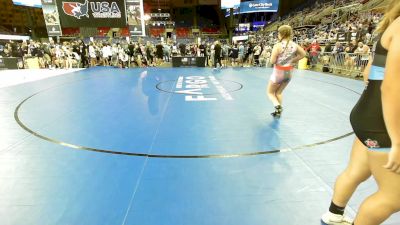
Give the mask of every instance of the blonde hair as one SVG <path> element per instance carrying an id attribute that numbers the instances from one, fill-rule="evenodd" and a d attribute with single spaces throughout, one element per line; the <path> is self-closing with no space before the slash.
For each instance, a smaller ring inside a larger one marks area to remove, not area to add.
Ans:
<path id="1" fill-rule="evenodd" d="M 283 25 L 279 27 L 278 32 L 280 35 L 282 39 L 292 39 L 293 37 L 293 30 L 291 26 L 287 25 Z"/>
<path id="2" fill-rule="evenodd" d="M 381 34 L 384 33 L 391 23 L 399 17 L 400 17 L 400 1 L 398 0 L 392 0 L 392 1 L 389 5 L 384 16 L 382 20 L 379 24 L 377 29 L 376 32 Z"/>

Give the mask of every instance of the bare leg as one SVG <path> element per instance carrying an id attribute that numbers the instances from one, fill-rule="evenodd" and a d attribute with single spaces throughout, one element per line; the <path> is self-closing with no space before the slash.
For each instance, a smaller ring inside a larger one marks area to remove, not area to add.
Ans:
<path id="1" fill-rule="evenodd" d="M 347 167 L 339 176 L 336 180 L 333 197 L 333 202 L 338 206 L 345 207 L 356 189 L 358 185 L 370 177 L 371 173 L 368 164 L 368 150 L 361 142 L 358 138 L 356 138 L 353 145 L 351 153 L 350 160 Z"/>
<path id="2" fill-rule="evenodd" d="M 381 152 L 368 151 L 369 166 L 376 181 L 379 187 L 378 191 L 366 199 L 362 204 L 355 220 L 355 225 L 379 225 L 387 219 L 394 213 L 400 211 L 400 176 L 397 174 L 383 168 L 383 165 L 385 165 L 388 159 L 388 154 Z"/>
<path id="3" fill-rule="evenodd" d="M 267 94 L 269 98 L 272 102 L 274 106 L 276 106 L 280 105 L 280 103 L 276 95 L 276 93 L 280 86 L 280 84 L 276 84 L 271 81 L 269 81 L 267 89 Z"/>
<path id="4" fill-rule="evenodd" d="M 276 94 L 276 98 L 277 98 L 280 105 L 282 105 L 282 99 L 283 101 L 282 97 L 283 99 L 282 94 L 284 89 L 288 86 L 289 82 L 283 82 L 276 91 L 275 96 Z"/>

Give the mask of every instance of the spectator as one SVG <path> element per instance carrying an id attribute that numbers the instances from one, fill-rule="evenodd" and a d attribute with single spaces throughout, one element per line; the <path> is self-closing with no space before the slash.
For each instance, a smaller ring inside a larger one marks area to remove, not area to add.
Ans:
<path id="1" fill-rule="evenodd" d="M 186 45 L 183 43 L 182 42 L 179 46 L 181 56 L 186 56 Z"/>
<path id="2" fill-rule="evenodd" d="M 254 53 L 254 57 L 255 65 L 258 66 L 260 65 L 259 58 L 261 54 L 262 49 L 260 45 L 258 44 L 254 47 L 253 51 Z"/>
<path id="3" fill-rule="evenodd" d="M 317 40 L 313 40 L 312 44 L 306 49 L 309 53 L 311 61 L 311 67 L 314 69 L 318 61 L 319 52 L 321 51 L 320 45 L 318 44 Z"/>
<path id="4" fill-rule="evenodd" d="M 358 66 L 361 70 L 361 73 L 357 76 L 361 76 L 361 74 L 364 70 L 368 63 L 370 55 L 369 56 L 370 50 L 370 48 L 366 45 L 359 41 L 357 51 L 356 49 L 355 53 L 358 54 L 357 61 L 357 68 Z"/>
<path id="5" fill-rule="evenodd" d="M 157 44 L 156 47 L 156 56 L 157 58 L 156 65 L 160 65 L 164 62 L 163 61 L 164 56 L 163 43 L 161 42 Z"/>
<path id="6" fill-rule="evenodd" d="M 217 62 L 221 68 L 222 66 L 221 58 L 222 50 L 221 46 L 219 42 L 220 41 L 216 41 L 214 45 L 214 68 L 218 67 L 217 66 Z"/>

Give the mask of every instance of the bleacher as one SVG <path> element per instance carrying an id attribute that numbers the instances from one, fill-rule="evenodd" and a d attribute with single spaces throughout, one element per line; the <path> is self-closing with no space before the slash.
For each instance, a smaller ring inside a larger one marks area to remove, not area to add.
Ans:
<path id="1" fill-rule="evenodd" d="M 335 10 L 335 9 L 340 8 L 346 5 L 360 4 L 358 0 L 337 0 L 336 2 L 331 0 L 322 0 L 318 1 L 308 1 L 295 9 L 290 13 L 279 20 L 278 18 L 267 26 L 265 30 L 268 31 L 275 31 L 281 25 L 285 24 L 289 24 L 295 27 L 306 25 L 317 25 L 323 23 L 327 24 L 327 23 L 331 22 L 330 17 Z"/>
<path id="2" fill-rule="evenodd" d="M 12 34 L 12 32 L 8 29 L 5 27 L 0 25 L 0 34 Z"/>

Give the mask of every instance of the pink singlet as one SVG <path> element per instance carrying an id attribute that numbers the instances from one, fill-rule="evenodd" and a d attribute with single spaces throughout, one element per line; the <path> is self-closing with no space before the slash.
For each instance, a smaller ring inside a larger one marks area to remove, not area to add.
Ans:
<path id="1" fill-rule="evenodd" d="M 276 63 L 274 67 L 273 72 L 270 79 L 273 83 L 279 84 L 290 81 L 292 77 L 293 67 L 291 64 L 292 59 L 296 57 L 297 49 L 297 44 L 292 41 L 288 42 L 290 43 L 285 42 L 281 42 L 282 47 L 283 51 L 278 55 Z"/>

